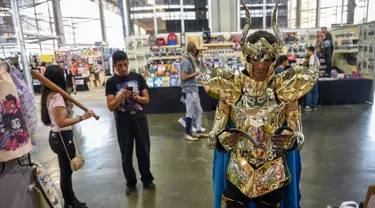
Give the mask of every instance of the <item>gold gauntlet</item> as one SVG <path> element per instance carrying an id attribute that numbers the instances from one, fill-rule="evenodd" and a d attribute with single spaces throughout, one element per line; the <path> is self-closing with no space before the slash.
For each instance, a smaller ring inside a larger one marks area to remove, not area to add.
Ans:
<path id="1" fill-rule="evenodd" d="M 282 148 L 285 150 L 294 150 L 296 149 L 301 150 L 302 147 L 304 142 L 304 135 L 302 133 L 298 132 L 294 132 L 293 135 L 291 135 L 289 139 L 286 140 Z"/>
<path id="2" fill-rule="evenodd" d="M 219 133 L 223 130 L 224 130 L 227 124 L 229 115 L 225 114 L 224 110 L 220 109 L 217 107 L 212 131 L 209 134 L 208 144 L 207 145 L 209 149 L 214 149 L 216 145 L 216 138 Z"/>

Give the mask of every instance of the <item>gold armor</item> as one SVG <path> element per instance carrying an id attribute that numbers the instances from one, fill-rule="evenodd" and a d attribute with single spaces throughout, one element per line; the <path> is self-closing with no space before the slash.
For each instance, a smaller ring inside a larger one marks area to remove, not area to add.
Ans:
<path id="1" fill-rule="evenodd" d="M 316 64 L 309 67 L 297 66 L 279 74 L 275 75 L 273 65 L 269 68 L 266 80 L 262 81 L 255 81 L 252 77 L 252 70 L 253 66 L 249 64 L 246 75 L 242 74 L 236 75 L 226 68 L 218 68 L 211 71 L 203 72 L 202 77 L 206 92 L 211 96 L 230 106 L 228 114 L 218 107 L 215 118 L 214 125 L 209 138 L 209 148 L 217 148 L 224 151 L 232 151 L 227 174 L 227 179 L 249 198 L 257 198 L 288 185 L 290 181 L 290 174 L 284 158 L 285 151 L 300 148 L 304 141 L 303 136 L 299 131 L 299 116 L 296 101 L 310 90 L 314 86 L 319 74 Z M 277 9 L 277 3 L 273 12 L 273 28 L 278 42 L 270 45 L 265 38 L 261 38 L 254 44 L 246 42 L 247 37 L 250 26 L 250 12 L 242 0 L 247 16 L 247 24 L 244 29 L 241 44 L 244 56 L 261 62 L 265 60 L 276 59 L 282 46 L 279 30 L 276 23 Z M 285 121 L 291 129 L 282 145 L 276 145 L 272 142 L 272 138 Z M 232 147 L 228 141 L 232 130 L 225 129 L 228 119 L 233 121 L 236 132 L 239 137 L 238 142 Z"/>

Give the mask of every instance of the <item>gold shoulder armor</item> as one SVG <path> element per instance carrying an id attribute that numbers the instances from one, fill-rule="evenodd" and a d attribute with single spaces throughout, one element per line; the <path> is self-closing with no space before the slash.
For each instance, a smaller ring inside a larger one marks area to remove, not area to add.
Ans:
<path id="1" fill-rule="evenodd" d="M 311 90 L 319 76 L 318 68 L 316 64 L 310 67 L 306 67 L 298 66 L 291 68 L 279 74 L 275 74 L 276 80 L 276 92 L 280 101 L 287 103 L 295 101 L 302 97 Z"/>
<path id="2" fill-rule="evenodd" d="M 237 102 L 241 94 L 241 88 L 242 84 L 241 78 L 230 71 L 226 68 L 216 68 L 210 71 L 203 72 L 201 77 L 203 81 L 204 88 L 208 95 L 217 99 L 223 100 L 226 104 L 233 104 Z"/>

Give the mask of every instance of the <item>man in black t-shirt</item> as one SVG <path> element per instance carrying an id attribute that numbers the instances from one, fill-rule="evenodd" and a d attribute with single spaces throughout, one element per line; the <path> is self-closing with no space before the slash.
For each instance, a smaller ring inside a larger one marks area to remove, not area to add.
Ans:
<path id="1" fill-rule="evenodd" d="M 156 186 L 153 182 L 154 179 L 150 171 L 150 138 L 147 118 L 142 106 L 149 103 L 149 97 L 147 89 L 147 85 L 142 75 L 128 71 L 128 59 L 126 53 L 122 51 L 116 51 L 113 55 L 113 61 L 116 74 L 106 82 L 106 93 L 108 110 L 114 112 L 116 123 L 118 140 L 122 158 L 123 171 L 127 182 L 126 194 L 129 195 L 136 190 L 136 186 L 137 180 L 135 171 L 133 167 L 132 159 L 135 140 L 137 158 L 142 181 L 145 189 L 155 190 Z"/>

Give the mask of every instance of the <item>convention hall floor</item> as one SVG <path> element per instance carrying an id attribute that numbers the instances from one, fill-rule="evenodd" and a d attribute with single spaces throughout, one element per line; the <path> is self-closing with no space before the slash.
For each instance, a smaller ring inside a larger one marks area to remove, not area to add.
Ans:
<path id="1" fill-rule="evenodd" d="M 80 199 L 88 202 L 89 208 L 171 208 L 175 207 L 184 208 L 207 208 L 212 207 L 213 196 L 212 191 L 212 167 L 213 153 L 206 148 L 206 141 L 190 142 L 185 141 L 183 137 L 183 129 L 176 120 L 183 114 L 159 115 L 148 115 L 151 137 L 151 168 L 154 175 L 157 188 L 156 192 L 143 192 L 141 183 L 138 184 L 139 193 L 128 197 L 124 195 L 125 181 L 122 171 L 120 154 L 117 142 L 113 114 L 108 111 L 105 104 L 104 89 L 95 89 L 90 92 L 80 93 L 77 98 L 102 117 L 99 121 L 91 120 L 84 122 L 75 128 L 78 137 L 82 139 L 82 147 L 86 162 L 85 168 L 73 174 L 75 192 Z M 306 208 L 325 208 L 327 204 L 338 205 L 343 201 L 353 200 L 359 201 L 364 199 L 369 184 L 375 184 L 375 148 L 374 111 L 370 105 L 355 105 L 353 106 L 325 106 L 316 111 L 303 114 L 303 130 L 306 137 L 306 141 L 302 154 L 303 166 L 301 182 L 302 198 L 301 207 Z M 37 154 L 33 158 L 47 166 L 57 183 L 59 176 L 57 158 L 48 146 L 48 129 L 40 124 L 39 130 L 41 134 Z M 211 127 L 213 119 L 213 112 L 205 112 L 203 123 L 204 127 Z"/>

